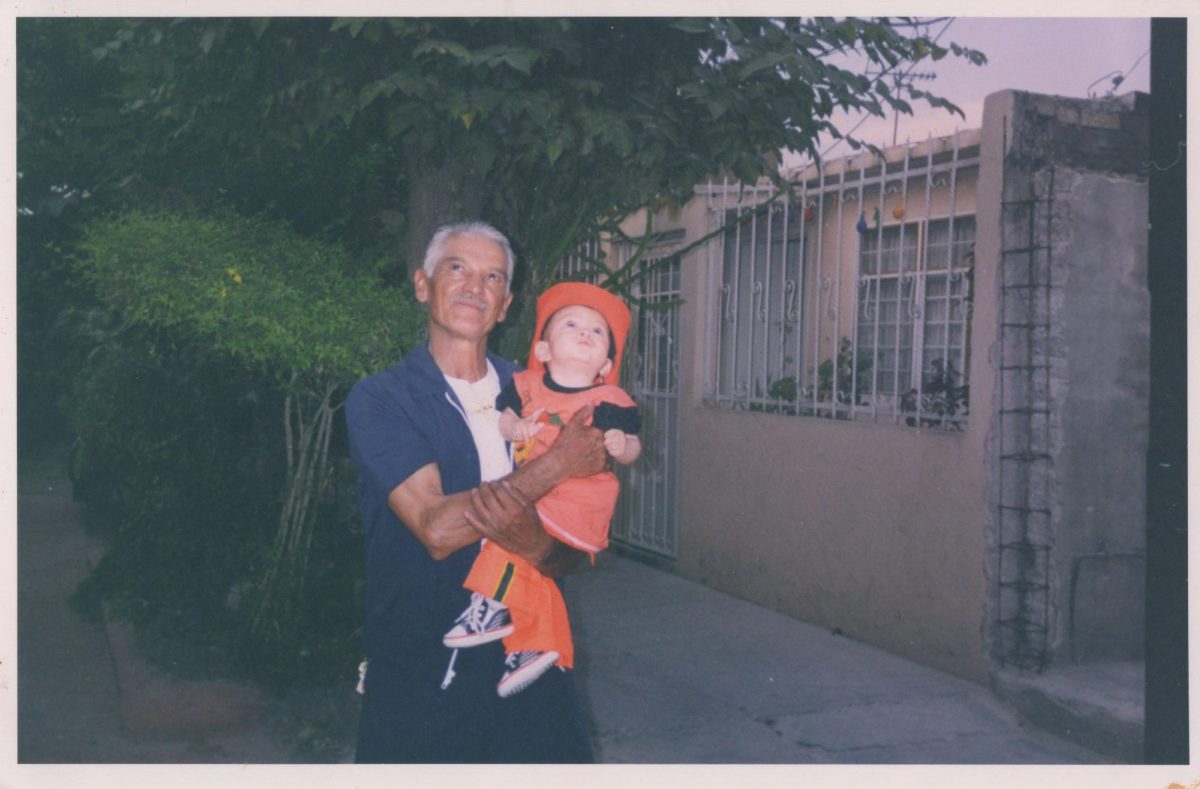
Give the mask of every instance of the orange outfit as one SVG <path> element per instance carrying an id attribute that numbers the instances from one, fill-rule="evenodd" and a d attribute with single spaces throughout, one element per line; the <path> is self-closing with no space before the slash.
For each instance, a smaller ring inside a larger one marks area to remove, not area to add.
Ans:
<path id="1" fill-rule="evenodd" d="M 538 420 L 544 423 L 537 435 L 515 451 L 522 462 L 545 453 L 574 413 L 588 403 L 609 402 L 622 407 L 634 406 L 632 399 L 616 385 L 621 357 L 630 322 L 630 312 L 618 297 L 593 285 L 575 282 L 555 284 L 538 298 L 535 344 L 549 319 L 560 308 L 578 303 L 595 309 L 603 314 L 614 337 L 614 366 L 603 383 L 583 391 L 558 393 L 543 382 L 544 368 L 531 351 L 529 369 L 515 374 L 513 380 L 521 399 L 524 415 L 543 407 L 545 411 Z M 506 652 L 555 650 L 560 655 L 557 665 L 572 669 L 574 652 L 566 606 L 557 584 L 521 558 L 486 540 L 463 586 L 508 605 L 515 631 L 503 640 Z M 607 546 L 609 526 L 619 491 L 618 480 L 610 470 L 592 476 L 566 480 L 537 502 L 536 508 L 547 531 L 562 542 L 593 555 Z"/>

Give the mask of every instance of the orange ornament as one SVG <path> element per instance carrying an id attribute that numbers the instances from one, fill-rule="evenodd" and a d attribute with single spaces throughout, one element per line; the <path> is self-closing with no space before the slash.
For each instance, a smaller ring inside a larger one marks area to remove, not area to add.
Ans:
<path id="1" fill-rule="evenodd" d="M 904 216 L 905 210 L 903 204 L 898 203 L 893 207 L 892 212 L 893 217 L 898 220 Z"/>

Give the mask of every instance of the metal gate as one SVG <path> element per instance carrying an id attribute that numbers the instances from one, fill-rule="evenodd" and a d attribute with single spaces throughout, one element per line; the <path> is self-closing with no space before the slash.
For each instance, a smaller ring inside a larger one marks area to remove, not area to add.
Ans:
<path id="1" fill-rule="evenodd" d="M 678 408 L 679 308 L 677 304 L 660 308 L 634 307 L 635 336 L 631 340 L 622 378 L 640 408 L 643 419 L 641 434 L 643 453 L 635 464 L 617 468 L 621 481 L 621 494 L 613 522 L 612 537 L 616 542 L 666 558 L 676 558 L 677 548 Z M 636 295 L 649 304 L 668 304 L 679 301 L 681 269 L 679 257 L 662 248 L 658 257 L 641 262 Z"/>

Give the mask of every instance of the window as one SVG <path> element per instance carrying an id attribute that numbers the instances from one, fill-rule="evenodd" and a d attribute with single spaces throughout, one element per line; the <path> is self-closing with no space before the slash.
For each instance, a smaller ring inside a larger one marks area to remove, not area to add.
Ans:
<path id="1" fill-rule="evenodd" d="M 786 196 L 769 184 L 709 183 L 697 190 L 707 201 L 707 226 L 712 231 L 705 288 L 704 402 L 715 407 L 845 421 L 956 430 L 967 424 L 970 329 L 975 235 L 974 200 L 979 169 L 978 140 L 963 147 L 959 134 L 897 149 L 885 158 L 862 156 L 814 165 L 795 175 Z"/>
<path id="2" fill-rule="evenodd" d="M 957 217 L 909 223 L 860 232 L 859 271 L 855 355 L 861 361 L 856 367 L 863 379 L 853 382 L 857 403 L 898 408 L 909 424 L 950 426 L 965 421 L 968 405 L 966 354 L 969 325 L 975 225 L 974 217 Z"/>
<path id="3" fill-rule="evenodd" d="M 804 266 L 807 229 L 804 220 L 794 206 L 776 206 L 753 217 L 746 214 L 754 208 L 731 209 L 723 213 L 726 226 L 722 241 L 723 261 L 716 318 L 717 374 L 717 402 L 735 407 L 759 408 L 796 397 L 796 382 L 803 368 L 804 346 L 801 329 L 805 287 Z"/>

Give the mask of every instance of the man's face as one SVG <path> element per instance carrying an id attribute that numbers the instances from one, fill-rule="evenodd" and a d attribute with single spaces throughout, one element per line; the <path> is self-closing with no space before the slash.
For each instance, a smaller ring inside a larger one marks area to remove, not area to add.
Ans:
<path id="1" fill-rule="evenodd" d="M 452 236 L 447 243 L 431 277 L 422 269 L 413 274 L 417 300 L 428 305 L 431 332 L 438 331 L 452 337 L 475 340 L 486 338 L 498 322 L 503 320 L 512 297 L 508 290 L 506 255 L 500 245 L 490 240 L 469 236 Z"/>
<path id="2" fill-rule="evenodd" d="M 601 312 L 582 305 L 571 305 L 561 309 L 552 316 L 543 333 L 543 339 L 535 345 L 535 354 L 540 361 L 556 368 L 567 365 L 575 369 L 588 371 L 590 375 L 604 377 L 611 368 L 612 361 L 608 356 L 610 337 L 609 327 Z"/>

